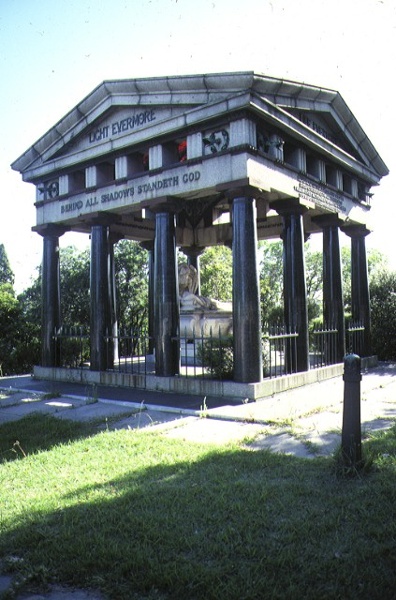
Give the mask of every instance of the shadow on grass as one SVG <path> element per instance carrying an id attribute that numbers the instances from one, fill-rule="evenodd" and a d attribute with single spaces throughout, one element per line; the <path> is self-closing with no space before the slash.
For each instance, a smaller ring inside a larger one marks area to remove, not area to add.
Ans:
<path id="1" fill-rule="evenodd" d="M 332 472 L 330 459 L 305 460 L 262 452 L 252 452 L 236 447 L 212 448 L 169 440 L 149 432 L 105 432 L 75 445 L 82 475 L 69 473 L 57 496 L 46 499 L 47 488 L 40 489 L 43 466 L 35 456 L 29 463 L 29 476 L 37 479 L 39 505 L 26 499 L 31 490 L 23 491 L 24 508 L 16 512 L 12 523 L 1 528 L 0 549 L 2 555 L 24 556 L 33 570 L 46 569 L 55 580 L 72 585 L 100 587 L 111 598 L 130 600 L 134 598 L 240 600 L 245 599 L 394 598 L 396 546 L 396 492 L 394 481 L 396 434 L 393 429 L 382 435 L 394 459 L 388 467 L 359 480 L 338 481 Z M 61 478 L 70 467 L 70 457 L 57 452 L 55 464 Z M 103 463 L 111 460 L 112 470 L 105 469 Z"/>
<path id="2" fill-rule="evenodd" d="M 63 443 L 71 442 L 93 434 L 96 430 L 92 424 L 76 423 L 68 420 L 58 419 L 49 415 L 44 415 L 37 413 L 33 413 L 21 419 L 0 425 L 0 464 L 8 461 L 17 459 L 41 451 L 49 450 L 53 447 Z"/>

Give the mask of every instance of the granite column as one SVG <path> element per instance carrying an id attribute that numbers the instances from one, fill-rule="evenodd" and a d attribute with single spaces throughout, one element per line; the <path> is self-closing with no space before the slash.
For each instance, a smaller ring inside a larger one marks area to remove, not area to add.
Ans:
<path id="1" fill-rule="evenodd" d="M 61 325 L 60 277 L 59 242 L 59 236 L 65 232 L 65 229 L 54 226 L 49 226 L 39 232 L 43 237 L 42 283 L 41 328 L 42 354 L 41 363 L 43 367 L 54 367 L 59 366 L 59 354 L 54 335 L 59 329 Z"/>
<path id="2" fill-rule="evenodd" d="M 370 232 L 364 225 L 350 225 L 342 228 L 343 232 L 351 238 L 351 300 L 352 318 L 355 323 L 361 323 L 364 327 L 364 340 L 361 352 L 362 356 L 370 356 L 372 352 L 371 345 L 371 326 L 370 303 L 369 285 L 365 238 Z"/>
<path id="3" fill-rule="evenodd" d="M 317 217 L 313 220 L 323 229 L 323 319 L 325 328 L 333 328 L 338 331 L 335 352 L 335 358 L 337 362 L 342 362 L 345 354 L 345 325 L 344 304 L 342 280 L 341 259 L 339 240 L 339 227 L 342 222 L 334 213 Z"/>
<path id="4" fill-rule="evenodd" d="M 257 253 L 257 238 L 255 200 L 251 197 L 234 197 L 232 208 L 233 236 L 232 250 L 233 254 L 233 323 L 234 357 L 234 378 L 235 382 L 250 383 L 262 381 L 262 358 L 260 304 Z"/>
<path id="5" fill-rule="evenodd" d="M 282 217 L 283 221 L 282 239 L 283 243 L 283 278 L 284 300 L 284 314 L 286 331 L 298 333 L 296 345 L 291 341 L 286 354 L 287 366 L 289 371 L 303 372 L 309 370 L 309 344 L 307 298 L 305 271 L 303 217 L 307 208 L 292 200 L 282 200 L 270 204 Z"/>
<path id="6" fill-rule="evenodd" d="M 155 340 L 155 362 L 156 374 L 160 376 L 173 376 L 179 373 L 179 357 L 180 353 L 178 336 L 179 332 L 179 310 L 178 277 L 176 259 L 175 226 L 175 216 L 171 209 L 159 208 L 155 215 L 154 273 L 154 318 Z"/>
<path id="7" fill-rule="evenodd" d="M 91 256 L 90 281 L 91 311 L 90 338 L 91 346 L 90 369 L 96 371 L 104 371 L 113 365 L 113 358 L 109 343 L 112 333 L 112 314 L 113 298 L 111 280 L 111 268 L 109 230 L 109 226 L 101 223 L 94 223 L 91 229 Z"/>

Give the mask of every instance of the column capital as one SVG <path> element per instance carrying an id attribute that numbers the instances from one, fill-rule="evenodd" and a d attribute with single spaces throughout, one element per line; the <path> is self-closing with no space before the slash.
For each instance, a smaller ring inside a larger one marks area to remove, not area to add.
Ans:
<path id="1" fill-rule="evenodd" d="M 206 247 L 196 246 L 198 245 L 194 245 L 186 247 L 181 247 L 182 252 L 187 256 L 195 257 L 196 258 L 200 256 L 204 251 Z"/>
<path id="2" fill-rule="evenodd" d="M 172 196 L 162 196 L 164 197 L 157 198 L 153 200 L 145 201 L 141 203 L 141 207 L 149 210 L 155 215 L 159 213 L 176 213 L 180 211 L 182 207 L 176 198 Z"/>
<path id="3" fill-rule="evenodd" d="M 341 228 L 345 223 L 345 221 L 339 218 L 338 214 L 334 213 L 327 213 L 311 218 L 312 222 L 318 225 L 322 229 L 326 227 L 336 226 Z"/>
<path id="4" fill-rule="evenodd" d="M 351 224 L 349 225 L 344 225 L 341 229 L 346 235 L 352 238 L 363 238 L 370 234 L 372 232 L 365 226 L 367 225 L 357 224 Z"/>
<path id="5" fill-rule="evenodd" d="M 222 193 L 227 198 L 231 201 L 238 197 L 251 197 L 257 199 L 264 196 L 264 192 L 268 192 L 271 190 L 267 189 L 258 188 L 252 185 L 249 178 L 244 178 L 239 180 L 234 181 L 223 184 L 216 185 L 216 191 Z"/>
<path id="6" fill-rule="evenodd" d="M 279 215 L 283 216 L 294 215 L 304 215 L 308 211 L 308 207 L 300 203 L 299 199 L 291 198 L 273 201 L 269 204 L 270 208 L 276 211 Z"/>
<path id="7" fill-rule="evenodd" d="M 114 213 L 108 213 L 103 211 L 99 211 L 90 215 L 89 222 L 89 226 L 109 226 L 119 221 L 119 216 Z"/>
<path id="8" fill-rule="evenodd" d="M 61 225 L 55 224 L 48 224 L 40 225 L 32 227 L 32 231 L 37 233 L 43 237 L 50 236 L 54 236 L 59 237 L 70 230 L 72 228 Z"/>

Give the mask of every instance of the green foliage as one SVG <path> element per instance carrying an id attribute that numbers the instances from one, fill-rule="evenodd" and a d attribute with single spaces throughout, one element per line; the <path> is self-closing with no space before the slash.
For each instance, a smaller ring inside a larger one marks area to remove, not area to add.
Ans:
<path id="1" fill-rule="evenodd" d="M 114 254 L 117 301 L 118 320 L 121 325 L 136 331 L 143 329 L 147 329 L 148 321 L 148 253 L 136 242 L 125 240 L 121 240 L 115 247 Z"/>
<path id="2" fill-rule="evenodd" d="M 270 324 L 284 322 L 283 292 L 283 241 L 264 241 L 259 243 L 259 250 L 261 255 L 260 276 L 260 288 L 262 319 L 264 329 Z M 306 281 L 308 305 L 308 316 L 309 320 L 316 318 L 321 314 L 322 308 L 322 253 L 318 251 L 312 251 L 308 242 L 305 246 L 305 261 Z"/>
<path id="3" fill-rule="evenodd" d="M 5 249 L 4 244 L 0 244 L 0 285 L 5 284 L 10 284 L 12 287 L 14 284 L 14 274 L 11 268 L 7 254 Z"/>
<path id="4" fill-rule="evenodd" d="M 16 349 L 16 343 L 18 327 L 20 320 L 20 311 L 18 302 L 15 296 L 13 288 L 10 283 L 2 283 L 0 286 L 0 329 L 1 333 L 0 340 L 0 374 L 6 375 L 12 372 Z"/>
<path id="5" fill-rule="evenodd" d="M 396 360 L 396 272 L 386 271 L 379 271 L 373 277 L 370 285 L 371 307 L 372 345 L 374 354 L 377 354 L 380 360 Z"/>
<path id="6" fill-rule="evenodd" d="M 281 241 L 271 242 L 267 241 L 259 242 L 259 251 L 261 256 L 260 273 L 260 294 L 262 318 L 263 328 L 266 329 L 271 324 L 284 321 L 283 296 L 283 245 Z"/>
<path id="7" fill-rule="evenodd" d="M 308 308 L 308 320 L 310 321 L 318 317 L 322 314 L 322 305 L 323 297 L 322 293 L 323 287 L 323 256 L 321 251 L 312 251 L 308 242 L 305 245 L 305 262 L 306 284 Z"/>
<path id="8" fill-rule="evenodd" d="M 342 274 L 343 284 L 344 304 L 347 312 L 351 312 L 351 248 L 349 244 L 348 246 L 342 246 L 341 249 Z M 369 249 L 367 252 L 367 267 L 369 280 L 373 279 L 377 274 L 388 270 L 388 262 L 386 256 L 381 252 L 375 249 Z"/>
<path id="9" fill-rule="evenodd" d="M 81 326 L 88 327 L 90 320 L 90 249 L 78 250 L 73 245 L 60 249 L 60 277 L 61 299 L 61 317 L 62 323 L 71 326 Z"/>
<path id="10" fill-rule="evenodd" d="M 24 373 L 29 372 L 34 364 L 39 364 L 41 353 L 41 270 L 39 267 L 36 279 L 32 282 L 31 286 L 22 292 L 18 297 L 21 314 L 21 318 L 17 349 L 17 358 L 13 372 L 16 373 Z"/>
<path id="11" fill-rule="evenodd" d="M 37 275 L 30 286 L 17 299 L 13 298 L 9 284 L 3 299 L 3 306 L 0 298 L 0 326 L 2 317 L 8 324 L 12 319 L 13 329 L 4 327 L 5 337 L 2 341 L 4 352 L 0 342 L 0 359 L 4 374 L 13 373 L 28 372 L 34 364 L 40 363 L 41 330 L 41 269 L 38 269 Z M 147 326 L 148 278 L 147 252 L 136 243 L 122 240 L 115 246 L 114 257 L 116 272 L 116 280 L 118 311 L 118 319 L 126 327 L 135 329 Z M 90 249 L 79 250 L 72 246 L 60 249 L 61 322 L 68 327 L 80 327 L 89 328 L 90 320 Z M 80 342 L 69 340 L 69 345 L 64 349 L 73 356 L 80 357 Z"/>
<path id="12" fill-rule="evenodd" d="M 201 295 L 207 297 L 222 301 L 230 301 L 232 298 L 232 252 L 227 246 L 214 246 L 206 249 L 200 258 L 201 280 Z"/>
<path id="13" fill-rule="evenodd" d="M 232 379 L 233 375 L 233 340 L 231 336 L 226 338 L 212 338 L 204 341 L 202 345 L 198 347 L 198 358 L 205 369 L 209 373 L 216 379 L 222 380 L 227 379 Z"/>

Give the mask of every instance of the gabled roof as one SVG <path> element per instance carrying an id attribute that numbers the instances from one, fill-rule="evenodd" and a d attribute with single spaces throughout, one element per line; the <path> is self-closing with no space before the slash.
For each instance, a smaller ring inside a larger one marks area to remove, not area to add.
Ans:
<path id="1" fill-rule="evenodd" d="M 176 112 L 191 111 L 195 113 L 201 107 L 228 102 L 223 110 L 235 110 L 241 106 L 241 96 L 249 96 L 251 106 L 251 98 L 255 98 L 264 102 L 298 122 L 299 129 L 306 128 L 312 137 L 312 129 L 307 125 L 308 119 L 301 121 L 301 114 L 319 115 L 344 139 L 344 147 L 352 148 L 354 156 L 377 174 L 378 178 L 388 174 L 388 169 L 373 145 L 339 93 L 332 90 L 286 80 L 268 77 L 250 71 L 243 72 L 116 80 L 105 81 L 98 86 L 15 161 L 11 165 L 14 170 L 24 173 L 51 160 L 62 152 L 68 146 L 112 110 L 128 107 L 161 107 L 171 106 Z M 313 133 L 320 138 L 320 128 Z"/>

